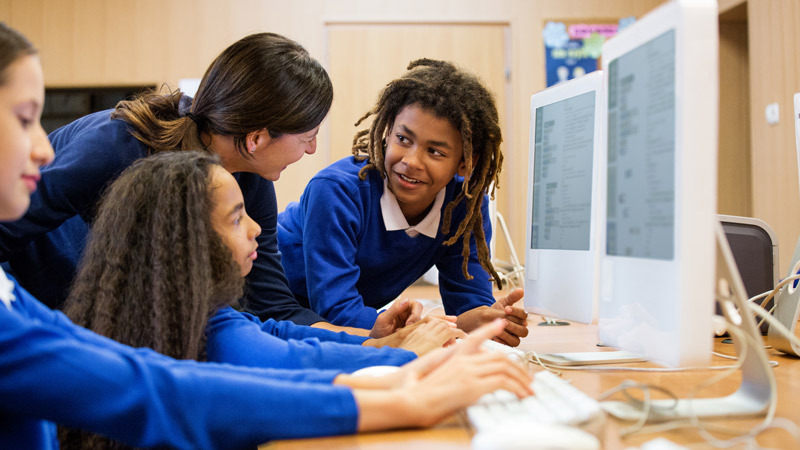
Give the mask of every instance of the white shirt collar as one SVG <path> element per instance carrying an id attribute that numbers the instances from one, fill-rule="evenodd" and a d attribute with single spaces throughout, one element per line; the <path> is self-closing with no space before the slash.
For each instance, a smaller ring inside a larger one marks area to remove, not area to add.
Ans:
<path id="1" fill-rule="evenodd" d="M 435 238 L 438 232 L 440 222 L 441 210 L 445 195 L 446 187 L 439 191 L 430 210 L 424 219 L 414 226 L 410 226 L 407 221 L 402 212 L 395 196 L 388 187 L 388 180 L 383 179 L 384 187 L 383 193 L 380 199 L 380 203 L 383 220 L 387 231 L 405 230 L 408 235 L 412 237 L 422 234 L 431 238 Z"/>
<path id="2" fill-rule="evenodd" d="M 14 288 L 14 284 L 8 279 L 4 271 L 0 267 L 0 301 L 10 310 L 12 309 L 11 304 L 12 301 L 16 300 L 16 299 L 13 293 Z"/>

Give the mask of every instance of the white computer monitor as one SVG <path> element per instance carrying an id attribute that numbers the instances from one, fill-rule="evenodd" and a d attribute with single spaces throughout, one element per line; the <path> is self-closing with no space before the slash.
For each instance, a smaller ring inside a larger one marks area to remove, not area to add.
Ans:
<path id="1" fill-rule="evenodd" d="M 527 311 L 550 317 L 588 323 L 594 319 L 597 296 L 598 253 L 599 205 L 602 190 L 599 178 L 601 163 L 601 108 L 602 72 L 597 71 L 533 94 L 531 98 L 527 211 L 524 306 Z"/>
<path id="2" fill-rule="evenodd" d="M 662 5 L 605 43 L 602 52 L 605 91 L 603 111 L 606 115 L 607 195 L 605 222 L 605 251 L 601 254 L 600 295 L 598 314 L 599 338 L 603 344 L 645 355 L 649 360 L 673 367 L 700 366 L 709 364 L 713 340 L 712 317 L 714 310 L 715 231 L 718 113 L 718 59 L 717 2 L 713 0 L 676 0 Z"/>

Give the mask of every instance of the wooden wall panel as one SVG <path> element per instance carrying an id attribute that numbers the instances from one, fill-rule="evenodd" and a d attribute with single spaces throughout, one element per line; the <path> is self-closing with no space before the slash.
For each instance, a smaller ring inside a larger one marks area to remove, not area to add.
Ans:
<path id="1" fill-rule="evenodd" d="M 752 213 L 752 188 L 750 158 L 750 105 L 748 45 L 747 21 L 727 21 L 721 20 L 719 25 L 720 39 L 719 46 L 720 78 L 719 133 L 718 174 L 718 213 L 750 217 Z"/>
<path id="2" fill-rule="evenodd" d="M 777 233 L 780 245 L 781 274 L 785 275 L 800 232 L 800 202 L 798 188 L 797 160 L 795 151 L 792 95 L 800 90 L 800 36 L 796 27 L 800 20 L 800 2 L 776 0 L 750 0 L 748 4 L 751 110 L 753 205 L 753 214 L 771 225 Z M 777 101 L 780 108 L 780 123 L 773 125 L 766 124 L 764 113 L 766 105 Z"/>
<path id="3" fill-rule="evenodd" d="M 660 4 L 663 0 L 501 0 L 490 2 L 479 0 L 409 0 L 402 2 L 391 0 L 232 0 L 224 2 L 213 0 L 5 0 L 0 6 L 0 18 L 25 33 L 41 50 L 47 84 L 51 86 L 70 86 L 168 83 L 174 87 L 180 77 L 200 77 L 213 57 L 236 39 L 256 31 L 272 31 L 289 36 L 304 45 L 316 59 L 326 61 L 325 24 L 331 22 L 377 20 L 388 22 L 456 24 L 507 23 L 510 29 L 511 82 L 507 92 L 506 183 L 498 194 L 517 249 L 521 254 L 525 233 L 525 194 L 527 175 L 530 94 L 545 88 L 543 26 L 549 20 L 616 20 L 621 17 L 640 16 Z M 298 198 L 309 178 L 330 162 L 330 149 L 320 148 L 319 155 L 306 157 L 286 170 L 277 186 L 280 207 Z M 320 142 L 326 142 L 329 131 L 327 124 L 321 132 Z"/>

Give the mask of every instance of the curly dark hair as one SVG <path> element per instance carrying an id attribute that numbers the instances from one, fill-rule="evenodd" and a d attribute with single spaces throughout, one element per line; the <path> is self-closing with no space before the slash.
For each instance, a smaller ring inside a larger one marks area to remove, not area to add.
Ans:
<path id="1" fill-rule="evenodd" d="M 466 166 L 473 168 L 464 178 L 461 192 L 446 206 L 442 221 L 442 233 L 449 234 L 453 210 L 461 201 L 466 201 L 467 214 L 453 234 L 443 244 L 450 246 L 462 238 L 462 272 L 467 279 L 472 279 L 467 270 L 470 250 L 470 238 L 474 233 L 480 263 L 501 289 L 500 279 L 492 265 L 484 232 L 481 211 L 484 196 L 489 190 L 492 197 L 498 186 L 503 157 L 500 147 L 502 136 L 498 114 L 492 94 L 486 89 L 478 78 L 448 62 L 429 59 L 417 59 L 408 65 L 406 74 L 385 86 L 373 108 L 356 122 L 354 126 L 359 126 L 367 117 L 374 116 L 373 122 L 369 129 L 359 131 L 354 137 L 352 151 L 357 160 L 370 160 L 359 172 L 360 179 L 366 179 L 366 170 L 378 170 L 382 178 L 386 177 L 384 162 L 385 147 L 383 143 L 396 117 L 405 106 L 416 104 L 440 117 L 448 120 L 460 132 L 463 148 L 463 156 Z"/>
<path id="2" fill-rule="evenodd" d="M 148 347 L 173 358 L 205 360 L 205 328 L 210 317 L 218 308 L 234 303 L 242 296 L 244 279 L 229 249 L 214 229 L 211 221 L 212 195 L 209 185 L 212 167 L 221 167 L 217 157 L 204 152 L 183 151 L 161 153 L 138 161 L 124 171 L 106 192 L 91 231 L 89 241 L 64 309 L 65 313 L 77 324 L 121 343 L 135 347 Z M 59 436 L 65 448 L 126 448 L 117 442 L 79 430 L 60 429 Z"/>

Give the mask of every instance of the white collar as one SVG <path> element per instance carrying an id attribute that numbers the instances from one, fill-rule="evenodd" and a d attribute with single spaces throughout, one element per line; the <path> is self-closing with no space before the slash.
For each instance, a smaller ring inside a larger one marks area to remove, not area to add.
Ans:
<path id="1" fill-rule="evenodd" d="M 422 234 L 431 238 L 435 238 L 438 232 L 441 213 L 441 209 L 445 195 L 446 187 L 439 191 L 430 210 L 424 219 L 414 226 L 410 226 L 402 212 L 395 196 L 388 187 L 388 179 L 383 180 L 384 188 L 383 193 L 380 199 L 380 203 L 383 220 L 387 231 L 405 230 L 408 235 L 412 237 Z"/>
<path id="2" fill-rule="evenodd" d="M 11 302 L 17 299 L 16 298 L 13 293 L 14 287 L 14 283 L 9 280 L 6 275 L 4 271 L 0 267 L 0 301 L 10 310 L 12 309 Z"/>

